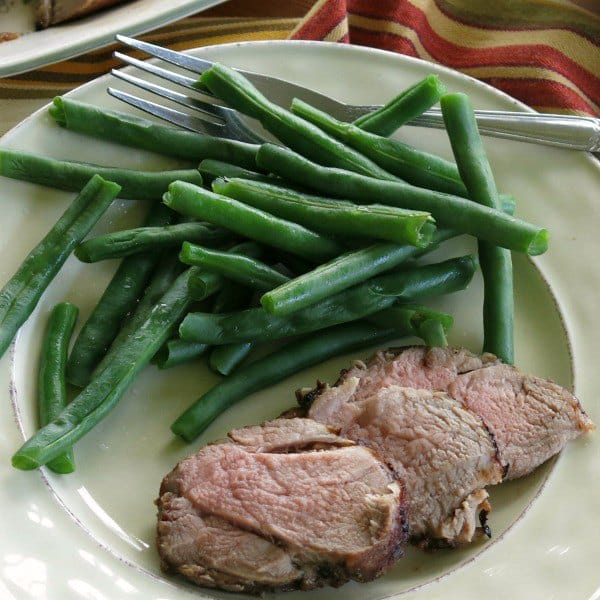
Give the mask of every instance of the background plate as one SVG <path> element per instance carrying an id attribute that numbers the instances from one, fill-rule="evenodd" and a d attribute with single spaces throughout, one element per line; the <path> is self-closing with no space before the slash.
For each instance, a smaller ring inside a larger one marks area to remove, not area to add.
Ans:
<path id="1" fill-rule="evenodd" d="M 4 0 L 6 11 L 0 14 L 0 31 L 8 31 L 24 33 L 20 38 L 0 44 L 0 77 L 5 77 L 40 67 L 81 54 L 114 42 L 114 34 L 135 35 L 154 29 L 171 22 L 221 3 L 226 0 L 137 0 L 112 7 L 81 19 L 51 27 L 41 31 L 35 31 L 34 2 L 26 3 L 22 0 Z"/>
<path id="2" fill-rule="evenodd" d="M 77 472 L 69 476 L 14 471 L 9 465 L 9 456 L 34 429 L 35 374 L 41 329 L 54 302 L 66 299 L 77 303 L 85 319 L 116 266 L 111 262 L 83 266 L 72 257 L 46 294 L 9 353 L 0 362 L 0 388 L 13 400 L 14 416 L 7 406 L 0 419 L 0 505 L 6 521 L 0 541 L 0 594 L 10 598 L 138 598 L 239 597 L 200 590 L 161 575 L 154 545 L 155 499 L 161 477 L 199 444 L 187 446 L 172 437 L 167 426 L 180 411 L 217 379 L 201 365 L 189 365 L 163 374 L 149 367 L 112 414 L 76 447 Z M 596 535 L 600 502 L 598 435 L 593 434 L 570 445 L 557 462 L 546 465 L 531 476 L 493 489 L 492 541 L 463 549 L 426 554 L 413 549 L 388 575 L 369 585 L 349 584 L 339 589 L 281 595 L 287 598 L 377 599 L 400 596 L 407 598 L 597 598 Z M 551 251 L 534 261 L 515 256 L 517 311 L 517 362 L 525 371 L 552 378 L 575 390 L 594 420 L 600 420 L 597 392 L 600 382 L 595 363 L 599 327 L 595 317 L 600 288 L 597 241 L 599 169 L 587 155 L 490 138 L 484 141 L 501 190 L 516 195 L 519 216 L 545 224 L 551 232 Z M 402 56 L 359 47 L 304 42 L 261 42 L 202 48 L 195 53 L 233 65 L 294 80 L 350 102 L 381 103 L 430 72 L 437 72 L 452 91 L 467 91 L 478 108 L 499 109 L 524 108 L 509 97 L 453 71 Z M 62 211 L 73 195 L 0 178 L 0 253 L 0 285 L 10 277 L 22 259 Z M 57 127 L 43 110 L 5 135 L 2 144 L 58 157 L 135 167 L 168 168 L 178 162 L 82 137 Z M 273 417 L 293 403 L 293 389 L 320 379 L 332 380 L 353 356 L 332 360 L 244 401 L 215 422 L 198 443 L 220 438 L 229 428 Z M 457 321 L 450 342 L 478 350 L 481 343 L 481 285 L 478 277 L 468 292 L 450 296 L 436 303 L 454 313 Z M 120 200 L 98 226 L 95 233 L 138 223 L 141 215 L 140 204 Z M 401 137 L 425 149 L 452 157 L 444 131 L 403 128 Z M 116 83 L 108 75 L 72 92 L 72 98 L 127 110 L 105 94 L 105 86 Z M 473 249 L 463 239 L 439 251 L 444 257 Z"/>

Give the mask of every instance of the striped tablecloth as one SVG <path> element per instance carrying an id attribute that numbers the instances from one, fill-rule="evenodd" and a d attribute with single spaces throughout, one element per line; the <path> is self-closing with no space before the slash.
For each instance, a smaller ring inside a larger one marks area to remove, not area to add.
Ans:
<path id="1" fill-rule="evenodd" d="M 488 2 L 479 0 L 318 0 L 304 17 L 248 17 L 255 12 L 264 14 L 264 2 L 258 11 L 259 0 L 236 1 L 228 5 L 230 15 L 239 7 L 239 13 L 246 16 L 195 16 L 183 19 L 142 36 L 146 40 L 180 50 L 201 46 L 246 40 L 281 39 L 309 39 L 351 43 L 377 47 L 444 64 L 487 82 L 541 111 L 550 112 L 600 115 L 600 0 L 496 0 Z M 18 76 L 0 79 L 0 134 L 50 99 L 108 71 L 118 63 L 111 56 L 117 45 L 109 47 Z M 303 3 L 296 0 L 294 6 L 301 11 Z"/>

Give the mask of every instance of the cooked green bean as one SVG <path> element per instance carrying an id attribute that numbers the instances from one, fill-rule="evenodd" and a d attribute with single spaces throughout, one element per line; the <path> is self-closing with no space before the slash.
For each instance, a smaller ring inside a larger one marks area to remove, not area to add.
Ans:
<path id="1" fill-rule="evenodd" d="M 267 99 L 240 73 L 217 62 L 201 76 L 200 83 L 233 108 L 260 121 L 264 128 L 288 146 L 303 155 L 321 164 L 340 167 L 382 179 L 395 180 L 396 178 L 359 153 L 326 134 L 317 127 Z"/>
<path id="2" fill-rule="evenodd" d="M 412 330 L 415 336 L 420 337 L 427 346 L 435 347 L 436 346 L 443 347 L 447 346 L 446 335 L 453 325 L 453 319 L 451 315 L 433 310 L 423 306 L 403 305 L 389 308 L 369 316 L 367 320 L 379 326 L 403 330 Z"/>
<path id="3" fill-rule="evenodd" d="M 214 302 L 212 308 L 212 313 L 224 313 L 233 311 L 245 307 L 249 306 L 252 299 L 253 291 L 232 281 L 225 280 L 221 289 L 214 298 Z"/>
<path id="4" fill-rule="evenodd" d="M 42 346 L 38 380 L 39 425 L 43 427 L 55 418 L 67 404 L 65 372 L 69 341 L 78 315 L 78 308 L 72 304 L 65 302 L 56 305 L 50 315 Z M 71 447 L 47 464 L 48 468 L 57 473 L 63 474 L 73 472 L 75 467 L 73 451 Z"/>
<path id="5" fill-rule="evenodd" d="M 209 365 L 212 370 L 225 375 L 229 375 L 247 356 L 255 345 L 250 342 L 244 342 L 237 344 L 232 344 L 216 346 L 212 350 L 209 357 Z M 218 293 L 213 306 L 212 313 L 222 313 L 234 311 L 248 306 L 251 299 L 248 288 L 245 288 L 231 281 L 226 281 L 222 290 Z"/>
<path id="6" fill-rule="evenodd" d="M 291 252 L 309 260 L 320 262 L 342 253 L 342 248 L 333 241 L 302 226 L 276 217 L 232 199 L 221 196 L 185 182 L 177 181 L 169 186 L 169 191 L 162 200 L 169 207 L 183 214 L 205 220 L 260 242 Z"/>
<path id="7" fill-rule="evenodd" d="M 366 204 L 372 203 L 374 198 L 381 203 L 430 212 L 440 227 L 448 227 L 462 233 L 467 233 L 506 248 L 534 255 L 545 253 L 548 243 L 548 234 L 547 230 L 485 206 L 474 203 L 464 198 L 430 190 L 426 190 L 400 182 L 383 181 L 342 170 L 320 166 L 285 148 L 271 144 L 263 144 L 256 156 L 259 165 L 293 182 L 301 183 L 319 192 Z"/>
<path id="8" fill-rule="evenodd" d="M 383 343 L 402 336 L 404 332 L 383 328 L 361 322 L 339 326 L 320 332 L 319 336 L 309 335 L 303 339 L 291 343 L 241 368 L 211 389 L 192 405 L 172 424 L 171 429 L 175 434 L 190 442 L 203 432 L 209 424 L 227 409 L 250 394 L 256 392 L 276 383 L 304 369 L 338 355 Z"/>
<path id="9" fill-rule="evenodd" d="M 205 271 L 202 269 L 198 269 L 195 276 L 189 280 L 189 294 L 196 300 L 203 300 L 215 294 L 221 290 L 225 280 L 225 278 L 219 274 Z"/>
<path id="10" fill-rule="evenodd" d="M 187 291 L 189 274 L 193 271 L 193 267 L 179 276 L 172 287 L 166 292 L 148 314 L 136 333 L 121 346 L 111 362 L 98 375 L 56 418 L 31 437 L 12 457 L 12 463 L 14 467 L 25 470 L 35 469 L 55 458 L 74 444 L 104 418 L 117 403 L 132 382 L 168 338 L 173 327 L 181 318 L 189 308 L 191 300 Z"/>
<path id="11" fill-rule="evenodd" d="M 98 302 L 77 336 L 69 357 L 66 373 L 68 381 L 80 387 L 87 385 L 92 378 L 92 374 L 118 333 L 122 323 L 126 317 L 134 308 L 145 288 L 148 280 L 160 257 L 158 251 L 148 251 L 128 258 L 122 261 Z M 171 223 L 177 215 L 159 203 L 151 207 L 145 221 L 146 225 L 155 225 Z"/>
<path id="12" fill-rule="evenodd" d="M 446 88 L 436 75 L 429 75 L 400 94 L 382 107 L 355 120 L 354 124 L 362 129 L 383 136 L 389 136 L 401 126 L 407 123 L 427 110 L 440 100 L 441 96 L 446 93 Z"/>
<path id="13" fill-rule="evenodd" d="M 96 174 L 90 180 L 48 233 L 28 255 L 17 271 L 0 291 L 0 357 L 4 354 L 19 328 L 28 318 L 36 306 L 41 296 L 73 250 L 89 232 L 117 195 L 120 188 L 116 183 L 106 181 Z"/>
<path id="14" fill-rule="evenodd" d="M 235 344 L 230 344 L 215 346 L 211 352 L 209 359 L 209 365 L 211 369 L 225 376 L 230 375 L 248 355 L 254 346 L 253 342 L 242 342 Z"/>
<path id="15" fill-rule="evenodd" d="M 266 341 L 309 332 L 362 318 L 391 306 L 399 299 L 407 301 L 453 292 L 464 288 L 471 279 L 476 268 L 476 262 L 471 255 L 435 264 L 399 271 L 373 279 L 285 317 L 271 315 L 261 308 L 253 308 L 235 313 L 217 315 L 204 313 L 191 313 L 186 316 L 179 329 L 180 336 L 186 340 L 216 345 L 249 341 Z"/>
<path id="16" fill-rule="evenodd" d="M 120 258 L 146 251 L 169 247 L 179 247 L 184 241 L 188 241 L 211 246 L 218 245 L 230 240 L 232 236 L 228 231 L 206 223 L 192 222 L 185 222 L 172 225 L 154 226 L 147 226 L 105 234 L 86 240 L 75 250 L 75 254 L 79 260 L 89 263 L 109 259 Z"/>
<path id="17" fill-rule="evenodd" d="M 237 253 L 210 250 L 184 241 L 179 257 L 182 262 L 189 265 L 201 267 L 207 271 L 216 273 L 226 278 L 251 288 L 261 291 L 267 291 L 289 281 L 289 277 L 283 275 L 259 260 Z"/>
<path id="18" fill-rule="evenodd" d="M 447 347 L 448 345 L 447 337 L 442 324 L 437 319 L 427 319 L 419 325 L 419 337 L 421 337 L 427 346 L 434 347 Z"/>
<path id="19" fill-rule="evenodd" d="M 398 140 L 376 135 L 362 129 L 351 123 L 342 122 L 298 99 L 294 99 L 291 109 L 294 113 L 315 124 L 328 133 L 361 152 L 389 172 L 416 186 L 465 197 L 469 194 L 461 180 L 457 166 L 453 163 L 435 155 L 417 149 Z"/>
<path id="20" fill-rule="evenodd" d="M 259 146 L 232 140 L 194 133 L 160 125 L 152 121 L 125 113 L 102 108 L 65 97 L 56 97 L 49 109 L 50 114 L 58 124 L 70 130 L 113 142 L 158 153 L 164 155 L 196 162 L 205 158 L 217 159 L 255 170 L 255 154 Z"/>
<path id="21" fill-rule="evenodd" d="M 96 377 L 106 366 L 111 364 L 114 358 L 120 351 L 122 345 L 128 343 L 131 337 L 135 336 L 153 308 L 160 299 L 172 286 L 177 278 L 184 271 L 184 266 L 178 259 L 177 255 L 168 253 L 162 256 L 154 271 L 141 299 L 130 316 L 124 321 L 117 335 L 112 342 L 108 351 L 104 356 L 94 371 L 92 377 Z M 193 273 L 187 279 L 192 277 Z"/>
<path id="22" fill-rule="evenodd" d="M 190 361 L 204 354 L 209 347 L 209 345 L 190 342 L 185 341 L 179 338 L 174 338 L 166 342 L 159 350 L 152 361 L 157 365 L 159 369 L 168 369 Z"/>
<path id="23" fill-rule="evenodd" d="M 484 339 L 483 350 L 494 354 L 507 364 L 514 363 L 514 306 L 512 261 L 510 251 L 484 241 L 479 241 L 478 248 L 484 287 L 483 319 Z M 455 158 L 463 180 L 469 192 L 471 199 L 480 204 L 496 209 L 500 208 L 500 201 L 492 171 L 482 143 L 472 105 L 468 97 L 463 94 L 452 94 L 443 97 L 441 103 L 444 120 Z"/>
<path id="24" fill-rule="evenodd" d="M 215 179 L 221 177 L 232 177 L 261 181 L 273 182 L 278 181 L 277 178 L 240 167 L 236 165 L 213 159 L 205 159 L 200 162 L 198 169 L 203 179 L 204 185 L 209 185 Z"/>
<path id="25" fill-rule="evenodd" d="M 118 197 L 134 200 L 160 200 L 172 181 L 179 180 L 202 186 L 202 178 L 197 169 L 162 171 L 139 171 L 115 167 L 108 167 L 79 162 L 60 160 L 6 148 L 0 148 L 0 175 L 67 191 L 79 191 L 93 175 L 97 174 L 107 180 L 113 181 L 121 186 Z"/>
<path id="26" fill-rule="evenodd" d="M 194 299 L 201 300 L 221 291 L 224 287 L 228 287 L 226 278 L 215 272 L 209 272 L 202 269 L 197 269 L 195 273 L 190 277 L 189 284 L 190 293 Z M 227 252 L 244 255 L 250 258 L 260 258 L 263 253 L 262 247 L 254 242 L 243 242 L 231 247 Z"/>
<path id="27" fill-rule="evenodd" d="M 429 245 L 434 229 L 430 213 L 420 211 L 411 211 L 383 205 L 371 204 L 367 206 L 306 194 L 267 183 L 240 179 L 217 179 L 212 183 L 213 191 L 282 218 L 295 222 L 325 235 L 339 235 L 349 237 L 367 237 L 422 247 Z"/>
<path id="28" fill-rule="evenodd" d="M 390 270 L 404 262 L 422 254 L 423 250 L 414 246 L 385 243 L 379 243 L 344 254 L 305 273 L 264 294 L 261 298 L 261 304 L 271 315 L 284 316 L 304 308 L 384 272 Z M 452 230 L 437 230 L 427 251 L 434 249 L 439 243 L 456 235 Z"/>

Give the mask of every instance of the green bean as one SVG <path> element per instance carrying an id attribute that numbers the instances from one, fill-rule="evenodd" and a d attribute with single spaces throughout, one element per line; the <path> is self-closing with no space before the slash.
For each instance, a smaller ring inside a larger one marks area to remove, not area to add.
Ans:
<path id="1" fill-rule="evenodd" d="M 471 255 L 459 258 L 396 272 L 373 279 L 285 317 L 273 316 L 260 307 L 234 313 L 217 315 L 202 313 L 191 313 L 186 316 L 179 329 L 180 336 L 186 340 L 216 345 L 249 341 L 266 341 L 309 332 L 362 318 L 391 306 L 398 300 L 410 301 L 463 289 L 471 279 L 476 268 L 476 262 Z"/>
<path id="2" fill-rule="evenodd" d="M 120 347 L 129 342 L 136 334 L 154 307 L 160 299 L 172 286 L 177 278 L 184 271 L 184 266 L 178 259 L 177 255 L 171 254 L 165 254 L 160 259 L 145 290 L 143 295 L 132 314 L 125 320 L 116 336 L 112 342 L 108 351 L 104 356 L 94 371 L 92 377 L 96 377 L 106 366 L 111 364 L 115 357 L 120 351 Z M 193 276 L 189 274 L 188 281 Z"/>
<path id="3" fill-rule="evenodd" d="M 195 273 L 190 277 L 189 284 L 190 293 L 194 299 L 201 300 L 221 291 L 225 287 L 227 282 L 226 278 L 219 274 L 214 272 L 209 272 L 202 269 L 197 269 Z M 233 246 L 227 251 L 233 253 L 242 254 L 250 258 L 260 258 L 263 253 L 262 247 L 253 242 L 243 242 Z"/>
<path id="4" fill-rule="evenodd" d="M 147 283 L 160 257 L 158 251 L 149 251 L 127 258 L 122 261 L 98 302 L 77 336 L 68 360 L 66 374 L 68 381 L 82 388 L 88 384 L 95 369 L 117 335 L 124 319 L 133 310 Z M 161 204 L 155 204 L 150 210 L 144 222 L 148 225 L 170 224 L 177 215 Z"/>
<path id="5" fill-rule="evenodd" d="M 383 168 L 407 182 L 416 186 L 465 197 L 468 197 L 468 193 L 461 179 L 457 166 L 453 163 L 435 155 L 417 149 L 396 139 L 391 139 L 365 131 L 354 124 L 342 122 L 298 99 L 294 99 L 291 111 L 318 126 L 323 130 L 359 151 Z"/>
<path id="6" fill-rule="evenodd" d="M 250 394 L 261 390 L 313 365 L 318 364 L 332 357 L 383 343 L 399 337 L 403 333 L 389 328 L 384 329 L 366 323 L 358 322 L 329 329 L 321 332 L 319 336 L 309 335 L 299 341 L 295 341 L 243 367 L 212 388 L 186 410 L 171 426 L 171 431 L 190 443 L 207 428 L 209 424 L 227 409 Z"/>
<path id="7" fill-rule="evenodd" d="M 198 185 L 202 184 L 201 174 L 195 169 L 163 171 L 138 171 L 115 167 L 108 167 L 85 163 L 60 160 L 6 148 L 0 148 L 0 175 L 67 191 L 78 191 L 95 173 L 107 180 L 113 181 L 121 186 L 118 197 L 134 200 L 160 200 L 172 181 L 181 180 Z"/>
<path id="8" fill-rule="evenodd" d="M 169 191 L 162 200 L 166 205 L 180 213 L 208 221 L 255 240 L 288 251 L 315 262 L 326 260 L 342 252 L 342 248 L 330 239 L 308 230 L 300 225 L 281 219 L 232 199 L 221 196 L 185 182 L 177 181 L 169 186 Z"/>
<path id="9" fill-rule="evenodd" d="M 429 244 L 434 229 L 431 217 L 428 212 L 407 210 L 375 204 L 360 206 L 353 203 L 310 195 L 262 182 L 250 181 L 242 179 L 216 179 L 212 185 L 214 192 L 234 199 L 274 215 L 300 224 L 325 235 L 338 235 L 350 237 L 367 237 L 424 247 Z"/>
<path id="10" fill-rule="evenodd" d="M 430 212 L 440 227 L 448 227 L 462 233 L 467 233 L 506 248 L 534 255 L 545 253 L 548 243 L 548 232 L 544 229 L 485 206 L 474 203 L 464 198 L 412 186 L 407 183 L 383 181 L 342 170 L 323 167 L 312 162 L 287 149 L 271 144 L 263 144 L 256 156 L 259 165 L 293 182 L 302 183 L 319 192 L 369 205 L 375 197 L 380 203 Z"/>
<path id="11" fill-rule="evenodd" d="M 448 345 L 446 334 L 442 325 L 437 319 L 427 319 L 421 323 L 419 327 L 419 337 L 421 337 L 427 346 L 434 347 L 447 347 Z"/>
<path id="12" fill-rule="evenodd" d="M 151 250 L 176 246 L 180 246 L 185 241 L 209 245 L 218 245 L 231 239 L 231 234 L 226 230 L 214 227 L 206 223 L 192 222 L 185 222 L 172 225 L 154 226 L 147 226 L 105 234 L 86 240 L 75 250 L 75 254 L 79 260 L 89 263 L 109 259 L 120 258 Z"/>
<path id="13" fill-rule="evenodd" d="M 215 297 L 212 309 L 212 313 L 219 313 L 230 312 L 245 307 L 249 306 L 253 295 L 251 290 L 232 281 L 226 280 L 220 290 Z"/>
<path id="14" fill-rule="evenodd" d="M 354 124 L 362 129 L 383 136 L 389 136 L 400 127 L 420 115 L 440 100 L 441 96 L 446 93 L 446 88 L 436 75 L 430 75 L 409 88 L 382 107 L 355 120 Z"/>
<path id="15" fill-rule="evenodd" d="M 103 180 L 100 176 L 94 175 L 48 233 L 28 255 L 17 271 L 0 291 L 0 357 L 4 354 L 19 328 L 28 318 L 36 306 L 41 296 L 73 250 L 89 232 L 108 207 L 120 190 L 117 184 Z"/>
<path id="16" fill-rule="evenodd" d="M 247 356 L 255 345 L 250 342 L 244 342 L 237 344 L 232 344 L 217 346 L 212 349 L 209 358 L 209 365 L 212 370 L 224 375 L 229 375 Z M 222 289 L 217 296 L 213 308 L 213 313 L 222 313 L 237 310 L 248 306 L 250 301 L 249 290 L 231 281 L 226 281 Z"/>
<path id="17" fill-rule="evenodd" d="M 72 304 L 65 302 L 56 305 L 50 314 L 45 335 L 43 340 L 38 378 L 39 423 L 41 428 L 54 419 L 67 404 L 65 371 L 69 341 L 78 316 L 78 308 Z M 70 447 L 47 464 L 48 468 L 54 472 L 63 474 L 73 472 L 75 467 L 73 451 Z"/>
<path id="18" fill-rule="evenodd" d="M 167 339 L 173 327 L 190 307 L 191 299 L 187 292 L 189 274 L 195 268 L 191 268 L 180 275 L 172 286 L 152 309 L 134 336 L 121 346 L 111 362 L 56 418 L 31 437 L 12 457 L 12 463 L 14 467 L 25 470 L 35 469 L 55 458 L 75 443 L 103 419 L 118 402 L 128 387 Z"/>
<path id="19" fill-rule="evenodd" d="M 246 169 L 235 165 L 212 159 L 204 159 L 200 164 L 198 169 L 203 179 L 204 185 L 209 185 L 215 179 L 221 177 L 233 177 L 258 181 L 274 182 L 279 180 L 271 176 Z"/>
<path id="20" fill-rule="evenodd" d="M 390 327 L 395 329 L 406 330 L 411 327 L 415 336 L 420 337 L 427 346 L 436 347 L 434 346 L 444 347 L 448 345 L 446 335 L 453 325 L 453 319 L 451 315 L 433 310 L 423 306 L 403 305 L 389 308 L 369 316 L 367 320 L 376 325 L 383 327 Z"/>
<path id="21" fill-rule="evenodd" d="M 423 250 L 414 246 L 386 243 L 376 244 L 347 253 L 319 266 L 264 294 L 261 298 L 261 304 L 266 311 L 273 315 L 284 316 L 304 308 L 375 276 L 390 270 L 408 260 L 423 254 Z M 427 251 L 431 250 L 443 241 L 456 235 L 452 230 L 437 230 Z"/>
<path id="22" fill-rule="evenodd" d="M 230 344 L 215 346 L 211 352 L 209 359 L 209 365 L 211 369 L 223 375 L 228 376 L 233 372 L 248 355 L 255 345 L 251 342 L 241 342 L 236 344 Z"/>
<path id="23" fill-rule="evenodd" d="M 58 124 L 70 130 L 113 142 L 158 153 L 164 155 L 196 162 L 205 158 L 217 159 L 255 170 L 255 154 L 259 146 L 232 140 L 194 133 L 160 125 L 152 121 L 125 113 L 102 108 L 65 97 L 56 97 L 49 109 L 49 113 Z"/>
<path id="24" fill-rule="evenodd" d="M 241 254 L 207 249 L 184 241 L 179 257 L 182 262 L 189 265 L 201 267 L 206 270 L 219 274 L 226 278 L 251 288 L 261 291 L 267 291 L 288 281 L 289 278 L 276 271 L 261 261 Z"/>
<path id="25" fill-rule="evenodd" d="M 319 163 L 343 168 L 383 179 L 392 180 L 396 178 L 359 153 L 326 134 L 317 127 L 267 99 L 240 73 L 219 63 L 215 64 L 201 76 L 200 83 L 205 86 L 214 94 L 235 109 L 260 121 L 264 128 L 289 147 Z"/>
<path id="26" fill-rule="evenodd" d="M 175 338 L 166 342 L 156 354 L 153 360 L 160 370 L 168 369 L 190 361 L 204 354 L 210 346 L 203 344 L 187 342 L 179 338 Z"/>
<path id="27" fill-rule="evenodd" d="M 512 262 L 510 251 L 484 241 L 479 241 L 478 249 L 484 285 L 483 322 L 484 336 L 483 350 L 496 355 L 505 363 L 510 364 L 514 363 L 514 304 Z M 482 143 L 472 105 L 468 97 L 463 94 L 452 94 L 443 97 L 441 102 L 443 117 L 457 164 L 472 200 L 482 205 L 497 209 L 501 205 L 492 171 Z"/>
<path id="28" fill-rule="evenodd" d="M 220 274 L 208 272 L 198 268 L 196 275 L 192 278 L 190 278 L 189 287 L 189 294 L 196 300 L 202 300 L 211 296 L 217 293 L 221 290 L 225 280 Z"/>

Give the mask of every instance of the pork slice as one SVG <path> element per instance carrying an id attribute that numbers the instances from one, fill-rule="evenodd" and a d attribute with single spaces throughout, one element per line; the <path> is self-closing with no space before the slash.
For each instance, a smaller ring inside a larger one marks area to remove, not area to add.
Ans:
<path id="1" fill-rule="evenodd" d="M 196 454 L 181 461 L 162 482 L 159 501 L 158 547 L 164 565 L 202 585 L 230 590 L 254 592 L 277 589 L 309 589 L 328 584 L 337 586 L 350 579 L 368 581 L 378 576 L 401 556 L 407 534 L 404 491 L 389 468 L 369 449 L 354 445 L 332 434 L 327 427 L 304 419 L 281 419 L 264 425 L 264 435 L 255 427 L 231 432 L 231 439 L 243 441 L 245 445 L 235 442 L 213 444 L 203 448 Z M 308 444 L 300 441 L 301 433 L 307 434 Z M 322 450 L 307 450 L 315 442 Z"/>
<path id="2" fill-rule="evenodd" d="M 357 378 L 359 382 L 354 392 L 357 397 L 365 397 L 382 387 L 393 385 L 446 392 L 481 417 L 495 439 L 499 458 L 504 467 L 508 478 L 516 478 L 529 473 L 563 448 L 568 441 L 593 428 L 593 424 L 572 393 L 550 381 L 523 374 L 517 368 L 504 365 L 493 355 L 488 353 L 478 356 L 463 348 L 431 348 L 417 346 L 378 352 L 368 363 L 358 362 L 350 369 L 342 373 L 336 387 L 342 387 L 350 378 Z M 303 396 L 307 404 L 326 389 L 321 386 Z"/>
<path id="3" fill-rule="evenodd" d="M 228 435 L 233 441 L 255 452 L 285 452 L 323 448 L 329 446 L 344 446 L 353 445 L 353 442 L 337 435 L 326 425 L 307 418 L 280 418 L 257 426 L 249 426 L 230 431 Z"/>
<path id="4" fill-rule="evenodd" d="M 359 360 L 348 370 L 343 371 L 336 385 L 347 379 L 354 377 L 360 379 L 356 393 L 367 395 L 382 387 L 393 385 L 423 389 L 446 391 L 449 385 L 458 375 L 501 362 L 493 355 L 488 353 L 478 356 L 464 348 L 428 348 L 423 345 L 377 352 L 366 364 Z M 308 400 L 312 399 L 309 393 Z"/>
<path id="5" fill-rule="evenodd" d="M 195 510 L 189 499 L 172 492 L 164 492 L 159 499 L 160 519 L 158 525 L 158 550 L 162 560 L 163 569 L 178 572 L 199 585 L 206 587 L 216 587 L 230 591 L 257 591 L 264 587 L 276 588 L 285 586 L 301 577 L 300 571 L 293 565 L 289 554 L 273 542 L 251 532 L 237 528 L 223 519 L 210 515 L 203 515 Z"/>
<path id="6" fill-rule="evenodd" d="M 506 467 L 508 480 L 526 475 L 558 452 L 571 440 L 594 427 L 592 422 L 582 409 L 578 400 L 566 389 L 550 381 L 537 377 L 523 374 L 515 367 L 499 364 L 460 375 L 448 387 L 449 394 L 462 402 L 472 411 L 481 416 L 494 436 L 502 462 Z"/>
<path id="7" fill-rule="evenodd" d="M 405 486 L 408 505 L 408 519 L 411 538 L 427 545 L 453 544 L 470 542 L 483 531 L 479 524 L 479 514 L 490 511 L 485 486 L 501 482 L 503 470 L 496 456 L 496 449 L 488 431 L 479 417 L 466 409 L 460 402 L 443 393 L 400 387 L 396 385 L 378 386 L 373 385 L 361 386 L 360 378 L 348 375 L 338 385 L 321 391 L 309 410 L 308 416 L 336 428 L 341 436 L 349 438 L 374 449 L 398 474 Z"/>

